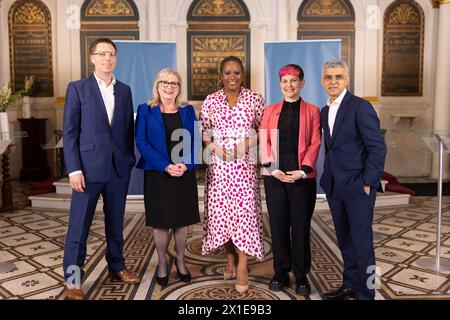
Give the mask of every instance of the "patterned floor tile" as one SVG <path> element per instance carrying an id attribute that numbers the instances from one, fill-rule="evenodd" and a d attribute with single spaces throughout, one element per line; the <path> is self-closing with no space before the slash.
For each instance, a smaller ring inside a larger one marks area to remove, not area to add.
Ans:
<path id="1" fill-rule="evenodd" d="M 446 277 L 441 276 L 423 272 L 418 270 L 410 269 L 406 269 L 399 272 L 399 273 L 392 277 L 392 280 L 401 283 L 407 283 L 415 287 L 425 289 L 432 291 L 437 290 L 448 280 Z"/>
<path id="2" fill-rule="evenodd" d="M 0 281 L 18 277 L 25 274 L 36 271 L 36 267 L 24 261 L 16 261 L 18 262 L 14 262 L 14 268 L 8 272 L 6 273 L 0 274 Z M 3 286 L 2 282 L 0 282 Z"/>
<path id="3" fill-rule="evenodd" d="M 416 241 L 414 241 L 410 239 L 402 238 L 397 238 L 384 243 L 384 247 L 390 247 L 399 249 L 407 251 L 416 252 L 420 251 L 424 249 L 431 244 L 422 242 Z"/>
<path id="4" fill-rule="evenodd" d="M 43 266 L 52 267 L 59 265 L 62 265 L 63 259 L 63 251 L 61 250 L 59 251 L 48 254 L 33 257 L 33 260 L 37 262 Z"/>
<path id="5" fill-rule="evenodd" d="M 417 230 L 422 230 L 435 233 L 436 231 L 436 224 L 432 223 L 424 223 L 417 226 L 416 227 Z M 441 225 L 441 235 L 446 233 L 450 233 L 450 226 L 445 225 Z"/>
<path id="6" fill-rule="evenodd" d="M 25 234 L 21 234 L 10 237 L 2 238 L 0 240 L 1 243 L 7 246 L 14 246 L 23 245 L 29 243 L 40 241 L 42 240 L 42 238 L 34 234 L 30 233 L 23 233 Z"/>
<path id="7" fill-rule="evenodd" d="M 15 250 L 26 256 L 33 256 L 53 251 L 60 249 L 60 246 L 56 245 L 53 243 L 46 241 L 42 241 L 40 242 L 31 244 L 23 246 L 17 247 L 16 246 Z"/>
<path id="8" fill-rule="evenodd" d="M 11 227 L 0 228 L 0 238 L 9 237 L 28 232 L 26 231 L 28 230 L 14 226 L 9 226 Z"/>
<path id="9" fill-rule="evenodd" d="M 402 234 L 402 237 L 411 239 L 424 241 L 431 242 L 435 242 L 436 240 L 436 234 L 420 230 L 411 230 L 407 232 Z"/>
<path id="10" fill-rule="evenodd" d="M 373 231 L 379 233 L 387 235 L 394 235 L 398 233 L 403 229 L 399 227 L 396 227 L 384 224 L 374 224 L 373 227 Z"/>
<path id="11" fill-rule="evenodd" d="M 267 212 L 264 216 L 265 247 L 267 252 L 266 260 L 259 263 L 253 259 L 249 261 L 251 288 L 247 295 L 239 295 L 233 288 L 234 281 L 222 281 L 226 260 L 222 251 L 206 256 L 201 256 L 202 223 L 190 227 L 191 232 L 186 250 L 186 261 L 193 277 L 192 284 L 181 283 L 176 277 L 174 242 L 172 238 L 168 256 L 171 273 L 168 287 L 162 289 L 156 284 L 155 275 L 157 260 L 151 228 L 146 226 L 143 213 L 126 213 L 124 234 L 125 242 L 124 252 L 127 268 L 138 274 L 143 280 L 137 287 L 108 279 L 106 262 L 104 256 L 106 245 L 104 241 L 104 217 L 101 212 L 95 216 L 88 240 L 87 251 L 88 255 L 85 266 L 86 276 L 83 288 L 91 299 L 127 300 L 134 299 L 263 299 L 302 300 L 306 298 L 297 296 L 292 288 L 275 293 L 268 290 L 267 285 L 273 273 L 271 243 Z M 447 274 L 438 273 L 419 266 L 417 262 L 427 258 L 433 259 L 435 242 L 434 229 L 436 213 L 436 197 L 413 197 L 408 207 L 376 209 L 374 216 L 374 240 L 376 248 L 377 264 L 382 274 L 381 288 L 376 294 L 377 299 L 450 299 L 450 279 Z M 63 299 L 62 257 L 69 212 L 62 210 L 46 210 L 25 208 L 12 212 L 0 213 L 0 231 L 11 230 L 16 235 L 0 234 L 0 261 L 5 258 L 14 263 L 16 267 L 8 273 L 0 274 L 0 299 Z M 308 299 L 319 299 L 324 292 L 338 288 L 342 282 L 342 265 L 341 256 L 336 244 L 333 222 L 329 210 L 314 213 L 311 231 L 312 270 L 308 276 L 314 291 Z M 442 258 L 447 257 L 450 246 L 450 235 L 444 233 L 442 244 Z M 450 218 L 450 197 L 445 197 L 444 216 Z M 44 220 L 51 225 L 40 225 Z"/>
<path id="12" fill-rule="evenodd" d="M 387 248 L 381 247 L 383 248 L 376 248 L 375 251 L 375 255 L 377 260 L 385 261 L 390 262 L 396 263 L 400 263 L 410 258 L 413 254 L 414 253 L 409 253 L 402 251 L 394 249 Z"/>
<path id="13" fill-rule="evenodd" d="M 58 285 L 60 283 L 53 278 L 45 274 L 39 273 L 35 273 L 35 274 L 20 278 L 8 281 L 2 282 L 2 287 L 9 291 L 14 295 L 19 296 L 29 295 L 47 288 Z"/>

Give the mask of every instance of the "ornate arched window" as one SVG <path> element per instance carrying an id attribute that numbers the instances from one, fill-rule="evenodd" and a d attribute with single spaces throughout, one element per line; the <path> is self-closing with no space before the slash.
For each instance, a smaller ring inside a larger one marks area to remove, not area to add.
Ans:
<path id="1" fill-rule="evenodd" d="M 23 0 L 14 2 L 9 11 L 8 19 L 9 29 L 10 65 L 11 83 L 13 91 L 24 89 L 24 81 L 26 76 L 34 76 L 34 91 L 33 95 L 43 97 L 53 96 L 53 78 L 52 55 L 51 18 L 50 12 L 45 4 L 39 0 Z"/>
<path id="2" fill-rule="evenodd" d="M 421 96 L 423 84 L 423 62 L 424 40 L 424 14 L 422 9 L 418 3 L 412 0 L 397 0 L 390 5 L 386 10 L 384 16 L 383 58 L 382 77 L 382 96 Z"/>
<path id="3" fill-rule="evenodd" d="M 138 10 L 133 0 L 86 0 L 81 9 L 81 29 L 80 33 L 81 47 L 81 71 L 83 78 L 92 72 L 92 67 L 89 61 L 89 47 L 93 40 L 100 37 L 106 37 L 118 40 L 139 40 L 139 25 L 138 27 L 139 15 Z"/>
<path id="4" fill-rule="evenodd" d="M 298 40 L 319 39 L 341 39 L 341 58 L 348 64 L 351 75 L 354 70 L 355 34 L 355 16 L 353 8 L 349 0 L 305 0 L 300 7 L 298 14 Z M 350 91 L 353 91 L 353 81 L 354 77 L 352 77 L 349 86 Z"/>
<path id="5" fill-rule="evenodd" d="M 243 62 L 245 70 L 244 80 L 247 87 L 250 85 L 250 33 L 249 26 L 250 16 L 247 8 L 242 0 L 194 0 L 191 5 L 187 15 L 188 27 L 187 35 L 188 59 L 188 98 L 191 100 L 202 100 L 209 94 L 218 89 L 218 70 L 220 62 L 223 58 L 230 55 L 234 55 L 240 58 Z"/>

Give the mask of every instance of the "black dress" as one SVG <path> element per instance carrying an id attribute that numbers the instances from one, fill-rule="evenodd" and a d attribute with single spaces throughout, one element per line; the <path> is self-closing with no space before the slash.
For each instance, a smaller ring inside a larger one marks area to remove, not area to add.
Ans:
<path id="1" fill-rule="evenodd" d="M 200 222 L 198 202 L 198 194 L 195 170 L 188 170 L 180 177 L 172 177 L 167 172 L 161 173 L 155 170 L 146 170 L 144 176 L 144 198 L 146 217 L 146 224 L 153 227 L 166 229 L 182 227 Z M 181 141 L 171 141 L 172 132 L 177 129 L 183 128 L 181 118 L 179 112 L 174 113 L 162 113 L 165 126 L 166 142 L 168 154 L 170 158 L 172 150 Z"/>

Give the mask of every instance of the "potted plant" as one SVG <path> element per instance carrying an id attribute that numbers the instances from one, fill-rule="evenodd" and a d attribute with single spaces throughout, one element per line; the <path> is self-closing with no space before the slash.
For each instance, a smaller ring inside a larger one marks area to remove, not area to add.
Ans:
<path id="1" fill-rule="evenodd" d="M 7 111 L 10 106 L 15 104 L 22 96 L 23 91 L 16 91 L 14 94 L 9 83 L 7 83 L 0 88 L 0 124 L 1 140 L 6 139 L 6 140 L 10 139 L 10 132 Z"/>

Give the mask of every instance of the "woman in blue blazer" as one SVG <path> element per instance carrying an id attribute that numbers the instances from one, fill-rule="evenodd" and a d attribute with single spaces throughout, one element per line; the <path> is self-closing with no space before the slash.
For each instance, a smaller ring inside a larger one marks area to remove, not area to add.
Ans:
<path id="1" fill-rule="evenodd" d="M 175 238 L 177 257 L 175 263 L 178 278 L 182 281 L 191 282 L 191 276 L 184 262 L 184 255 L 188 233 L 188 226 L 200 222 L 199 216 L 197 182 L 195 173 L 196 161 L 196 138 L 195 129 L 197 121 L 193 105 L 180 105 L 181 87 L 181 77 L 177 71 L 169 69 L 163 69 L 158 73 L 153 84 L 153 99 L 148 103 L 139 105 L 137 115 L 135 137 L 137 148 L 142 155 L 136 167 L 145 170 L 144 177 L 144 199 L 147 225 L 153 227 L 153 234 L 159 259 L 156 281 L 162 286 L 167 285 L 170 272 L 169 265 L 166 259 L 167 248 L 169 243 L 169 229 L 172 229 Z"/>

